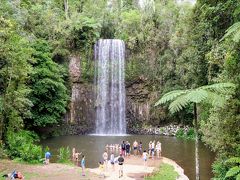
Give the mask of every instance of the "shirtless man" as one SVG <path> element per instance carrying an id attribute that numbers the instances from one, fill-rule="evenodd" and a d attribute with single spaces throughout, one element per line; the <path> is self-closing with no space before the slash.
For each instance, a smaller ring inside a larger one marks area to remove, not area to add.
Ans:
<path id="1" fill-rule="evenodd" d="M 75 160 L 77 167 L 79 164 L 79 157 L 82 153 L 83 152 L 77 153 L 79 152 L 76 152 L 74 158 L 75 156 Z"/>
<path id="2" fill-rule="evenodd" d="M 135 140 L 133 144 L 134 156 L 138 155 L 137 154 L 138 144 L 139 143 Z"/>

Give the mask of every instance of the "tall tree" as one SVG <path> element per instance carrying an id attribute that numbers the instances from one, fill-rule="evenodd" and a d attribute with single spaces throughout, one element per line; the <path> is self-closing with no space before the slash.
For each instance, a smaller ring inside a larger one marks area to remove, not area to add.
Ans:
<path id="1" fill-rule="evenodd" d="M 66 69 L 62 66 L 54 62 L 51 58 L 51 51 L 46 41 L 42 40 L 37 40 L 33 46 L 34 50 L 33 57 L 36 61 L 33 63 L 34 73 L 32 73 L 30 80 L 30 86 L 32 90 L 31 95 L 30 93 L 30 98 L 33 103 L 32 112 L 32 118 L 26 123 L 30 126 L 38 126 L 43 127 L 49 125 L 57 124 L 60 121 L 63 114 L 66 113 L 66 109 L 68 97 L 67 89 L 64 83 L 64 76 L 66 76 Z"/>

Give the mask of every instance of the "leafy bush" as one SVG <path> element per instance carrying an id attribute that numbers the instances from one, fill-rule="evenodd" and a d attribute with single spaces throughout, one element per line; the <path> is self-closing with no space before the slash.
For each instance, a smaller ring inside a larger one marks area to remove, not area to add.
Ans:
<path id="1" fill-rule="evenodd" d="M 176 137 L 180 138 L 189 139 L 189 140 L 192 139 L 192 140 L 195 139 L 195 135 L 196 137 L 195 133 L 194 128 L 189 128 L 187 132 L 185 132 L 183 128 L 180 128 L 176 133 Z"/>
<path id="2" fill-rule="evenodd" d="M 230 166 L 230 168 L 227 172 L 225 178 L 228 179 L 233 179 L 240 180 L 240 157 L 233 157 L 229 158 L 226 162 L 226 164 Z"/>
<path id="3" fill-rule="evenodd" d="M 4 157 L 5 155 L 3 142 L 0 140 L 0 159 Z"/>
<path id="4" fill-rule="evenodd" d="M 218 160 L 214 162 L 212 166 L 214 175 L 215 175 L 214 178 L 215 176 L 214 180 L 239 180 L 240 178 L 240 157 L 230 157 L 228 158 L 224 157 L 220 157 L 222 158 L 218 158 Z"/>
<path id="5" fill-rule="evenodd" d="M 186 138 L 189 139 L 195 139 L 196 135 L 194 129 L 195 128 L 189 128 L 189 129 L 186 134 Z"/>
<path id="6" fill-rule="evenodd" d="M 225 178 L 225 176 L 227 172 L 227 167 L 226 167 L 223 159 L 219 159 L 213 163 L 212 167 L 215 179 L 214 177 L 213 179 L 216 180 L 224 180 Z"/>
<path id="7" fill-rule="evenodd" d="M 68 146 L 67 148 L 61 147 L 58 151 L 59 155 L 58 156 L 58 161 L 56 162 L 63 163 L 70 163 L 71 162 L 70 157 L 71 156 L 70 151 Z"/>
<path id="8" fill-rule="evenodd" d="M 183 138 L 185 135 L 184 129 L 180 128 L 176 133 L 176 137 L 181 138 Z"/>
<path id="9" fill-rule="evenodd" d="M 8 153 L 9 157 L 13 159 L 17 158 L 23 161 L 29 162 L 32 163 L 36 163 L 41 162 L 42 152 L 42 147 L 33 143 L 37 142 L 39 140 L 37 135 L 29 131 L 22 130 L 18 132 L 9 132 L 7 138 L 7 143 Z"/>

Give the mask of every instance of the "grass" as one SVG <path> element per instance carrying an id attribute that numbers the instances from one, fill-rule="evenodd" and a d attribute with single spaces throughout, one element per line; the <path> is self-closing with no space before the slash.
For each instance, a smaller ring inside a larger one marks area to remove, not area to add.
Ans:
<path id="1" fill-rule="evenodd" d="M 174 169 L 174 167 L 168 164 L 162 164 L 160 167 L 160 169 L 152 174 L 151 176 L 147 177 L 145 177 L 145 180 L 176 180 L 179 175 L 178 174 Z"/>

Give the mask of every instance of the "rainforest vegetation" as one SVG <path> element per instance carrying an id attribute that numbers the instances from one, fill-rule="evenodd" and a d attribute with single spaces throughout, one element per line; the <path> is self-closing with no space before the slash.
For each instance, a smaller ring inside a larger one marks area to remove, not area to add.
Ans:
<path id="1" fill-rule="evenodd" d="M 216 83 L 235 83 L 235 90 L 227 98 L 227 102 L 221 107 L 202 103 L 198 110 L 200 140 L 218 154 L 212 170 L 216 179 L 233 179 L 240 178 L 240 66 L 240 0 L 197 0 L 195 4 L 183 3 L 177 3 L 173 0 L 160 0 L 150 1 L 141 8 L 135 0 L 114 0 L 110 1 L 104 0 L 84 0 L 1 0 L 0 11 L 0 156 L 6 155 L 12 158 L 20 158 L 26 161 L 38 162 L 43 151 L 40 146 L 32 144 L 39 140 L 39 129 L 60 124 L 69 107 L 70 95 L 70 88 L 68 70 L 68 59 L 71 54 L 80 54 L 81 60 L 82 81 L 92 84 L 94 77 L 93 46 L 99 38 L 115 38 L 124 40 L 127 48 L 126 81 L 133 82 L 141 79 L 147 81 L 149 91 L 157 92 L 154 103 L 164 94 L 170 91 L 178 89 L 182 90 L 195 88 Z M 168 112 L 167 106 L 161 107 L 155 107 L 153 102 L 152 111 L 156 112 L 159 119 L 179 122 L 179 117 L 184 123 L 193 125 L 193 107 L 189 105 L 182 111 L 173 115 Z M 149 123 L 155 125 L 155 121 Z"/>

